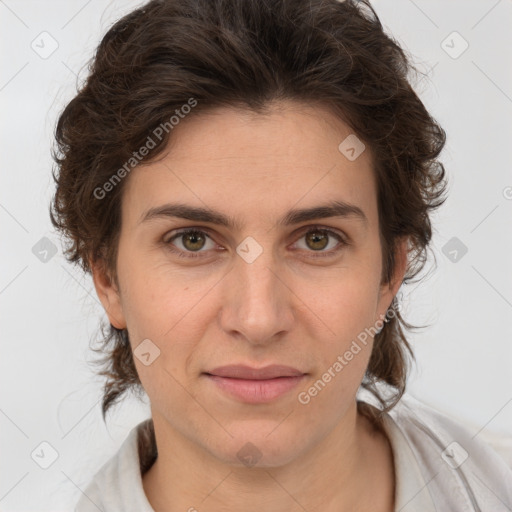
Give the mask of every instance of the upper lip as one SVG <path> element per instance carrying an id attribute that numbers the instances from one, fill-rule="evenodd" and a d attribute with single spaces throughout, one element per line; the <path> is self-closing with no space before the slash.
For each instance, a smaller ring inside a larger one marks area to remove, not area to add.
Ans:
<path id="1" fill-rule="evenodd" d="M 304 372 L 292 367 L 283 365 L 271 365 L 260 368 L 255 368 L 244 365 L 228 365 L 226 366 L 221 366 L 207 372 L 207 374 L 222 377 L 255 380 L 262 380 L 280 377 L 292 377 L 304 375 Z"/>

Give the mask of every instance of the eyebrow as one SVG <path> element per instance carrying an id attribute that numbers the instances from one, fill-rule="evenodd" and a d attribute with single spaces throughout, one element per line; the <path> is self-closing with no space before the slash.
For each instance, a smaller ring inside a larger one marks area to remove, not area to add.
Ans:
<path id="1" fill-rule="evenodd" d="M 232 229 L 241 230 L 241 224 L 236 220 L 231 218 L 220 212 L 208 208 L 194 207 L 180 203 L 169 203 L 160 206 L 151 208 L 144 212 L 139 220 L 139 224 L 155 219 L 162 218 L 180 218 L 195 221 L 215 224 Z M 332 201 L 326 204 L 304 209 L 293 209 L 286 213 L 276 224 L 284 227 L 304 222 L 333 217 L 350 218 L 361 221 L 364 225 L 368 225 L 368 219 L 363 210 L 359 206 L 342 201 Z"/>

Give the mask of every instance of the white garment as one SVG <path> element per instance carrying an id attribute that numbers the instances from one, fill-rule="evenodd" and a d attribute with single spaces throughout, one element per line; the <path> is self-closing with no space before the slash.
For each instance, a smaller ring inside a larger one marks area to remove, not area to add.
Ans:
<path id="1" fill-rule="evenodd" d="M 384 427 L 393 451 L 395 470 L 395 512 L 512 512 L 512 470 L 492 448 L 475 437 L 465 428 L 432 408 L 405 394 L 397 405 L 388 413 L 384 415 Z M 152 419 L 148 419 L 133 428 L 115 456 L 103 466 L 83 493 L 74 512 L 154 512 L 143 490 L 138 449 L 138 432 Z"/>

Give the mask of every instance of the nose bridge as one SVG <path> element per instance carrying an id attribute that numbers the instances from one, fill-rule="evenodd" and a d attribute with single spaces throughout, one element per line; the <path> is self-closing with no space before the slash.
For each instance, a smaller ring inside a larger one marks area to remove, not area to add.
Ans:
<path id="1" fill-rule="evenodd" d="M 247 297 L 248 299 L 255 298 L 262 294 L 268 299 L 272 298 L 271 289 L 276 286 L 275 279 L 275 268 L 278 263 L 276 260 L 271 244 L 271 240 L 267 238 L 261 243 L 261 237 L 259 237 L 261 244 L 251 236 L 247 236 L 238 246 L 236 250 L 238 257 L 235 262 L 235 273 L 237 277 L 243 285 L 242 288 L 249 292 Z"/>
<path id="2" fill-rule="evenodd" d="M 288 290 L 279 277 L 279 266 L 271 250 L 263 250 L 253 259 L 244 257 L 243 253 L 235 262 L 228 285 L 228 299 L 223 306 L 224 329 L 232 332 L 237 331 L 250 341 L 254 343 L 263 343 L 270 340 L 277 333 L 288 330 L 293 323 L 293 315 Z M 249 251 L 254 250 L 249 244 Z M 243 250 L 246 246 L 240 244 Z"/>
<path id="3" fill-rule="evenodd" d="M 241 297 L 244 301 L 240 304 L 247 307 L 265 303 L 268 307 L 273 306 L 277 306 L 277 294 L 280 293 L 276 289 L 279 282 L 276 277 L 276 273 L 274 269 L 275 265 L 273 261 L 268 261 L 272 258 L 260 256 L 260 261 L 256 261 L 250 264 L 239 261 L 237 265 L 238 268 L 237 277 L 240 281 Z"/>

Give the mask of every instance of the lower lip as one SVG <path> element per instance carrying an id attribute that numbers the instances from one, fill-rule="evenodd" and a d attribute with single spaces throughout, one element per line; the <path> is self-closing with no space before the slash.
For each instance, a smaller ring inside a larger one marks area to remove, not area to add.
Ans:
<path id="1" fill-rule="evenodd" d="M 229 378 L 211 375 L 206 376 L 217 385 L 221 389 L 230 395 L 244 402 L 253 404 L 266 403 L 276 399 L 284 395 L 293 389 L 301 382 L 305 375 L 290 377 L 281 377 L 263 380 L 253 380 Z"/>

